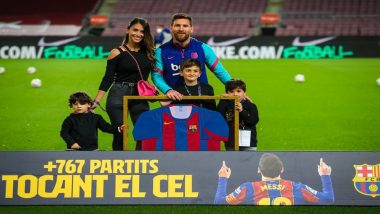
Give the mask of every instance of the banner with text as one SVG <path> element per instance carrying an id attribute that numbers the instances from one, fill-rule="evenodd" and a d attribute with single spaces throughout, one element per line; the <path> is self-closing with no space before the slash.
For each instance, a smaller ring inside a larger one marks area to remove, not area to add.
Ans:
<path id="1" fill-rule="evenodd" d="M 105 152 L 101 151 L 89 152 L 37 152 L 3 151 L 0 154 L 0 205 L 78 205 L 165 204 L 241 204 L 264 205 L 349 205 L 380 206 L 380 152 L 273 152 L 269 153 L 259 152 Z"/>
<path id="2" fill-rule="evenodd" d="M 214 49 L 218 57 L 222 59 L 287 59 L 291 58 L 300 59 L 331 59 L 380 57 L 380 37 L 343 37 L 330 36 L 326 37 L 198 37 L 196 38 L 208 44 Z M 42 59 L 46 58 L 67 59 L 80 59 L 84 58 L 99 59 L 106 58 L 111 50 L 121 44 L 123 38 L 119 37 L 39 37 L 3 37 L 0 41 L 0 59 Z"/>

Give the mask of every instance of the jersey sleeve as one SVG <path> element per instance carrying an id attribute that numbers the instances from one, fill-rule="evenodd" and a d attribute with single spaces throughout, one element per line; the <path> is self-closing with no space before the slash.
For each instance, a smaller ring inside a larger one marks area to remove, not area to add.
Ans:
<path id="1" fill-rule="evenodd" d="M 230 80 L 231 80 L 231 76 L 230 75 L 223 66 L 220 62 L 214 51 L 213 51 L 211 47 L 204 43 L 203 42 L 202 47 L 205 53 L 206 63 L 207 67 L 215 74 L 220 81 L 224 84 Z"/>
<path id="2" fill-rule="evenodd" d="M 164 70 L 164 68 L 161 53 L 161 48 L 157 48 L 155 52 L 155 64 L 154 68 L 152 72 L 152 80 L 153 82 L 161 92 L 165 94 L 170 90 L 172 89 L 165 81 L 163 76 Z"/>
<path id="3" fill-rule="evenodd" d="M 214 204 L 229 204 L 234 205 L 238 204 L 245 203 L 246 199 L 247 187 L 247 183 L 244 183 L 237 188 L 231 193 L 227 195 L 227 187 L 228 179 L 223 177 L 219 177 L 217 191 L 215 195 L 214 202 Z"/>
<path id="4" fill-rule="evenodd" d="M 303 199 L 306 201 L 319 204 L 330 204 L 334 202 L 335 201 L 333 188 L 331 178 L 329 175 L 323 175 L 325 176 L 321 176 L 322 186 L 322 192 L 319 192 L 313 189 L 306 185 L 303 185 L 302 189 L 301 190 Z"/>
<path id="5" fill-rule="evenodd" d="M 203 115 L 204 127 L 205 131 L 208 136 L 214 140 L 228 141 L 229 129 L 226 121 L 219 112 L 210 110 L 204 109 L 205 111 Z"/>
<path id="6" fill-rule="evenodd" d="M 161 118 L 159 114 L 163 115 L 161 111 L 157 111 L 160 109 L 154 109 L 156 110 L 152 110 L 144 112 L 140 115 L 136 122 L 132 133 L 135 140 L 142 140 L 155 138 L 155 139 L 159 137 L 160 136 L 161 128 L 160 124 Z"/>

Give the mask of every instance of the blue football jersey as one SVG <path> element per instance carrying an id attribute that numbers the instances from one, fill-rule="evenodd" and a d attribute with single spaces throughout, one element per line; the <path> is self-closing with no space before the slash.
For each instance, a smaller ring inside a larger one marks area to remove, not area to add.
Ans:
<path id="1" fill-rule="evenodd" d="M 172 40 L 164 44 L 158 48 L 155 52 L 155 68 L 152 74 L 152 80 L 159 90 L 165 93 L 169 90 L 183 83 L 183 78 L 179 75 L 180 67 L 180 63 L 185 59 L 197 59 L 202 64 L 201 70 L 201 74 L 199 81 L 207 84 L 208 80 L 206 70 L 206 65 L 224 84 L 231 79 L 229 74 L 222 65 L 212 49 L 208 45 L 193 38 L 191 38 L 188 47 L 184 48 L 177 46 Z"/>
<path id="2" fill-rule="evenodd" d="M 139 117 L 134 127 L 133 134 L 135 140 L 142 140 L 142 150 L 164 151 L 173 150 L 181 151 L 220 150 L 220 142 L 228 140 L 228 127 L 226 122 L 219 112 L 213 111 L 195 106 L 190 106 L 192 107 L 188 117 L 179 119 L 173 116 L 170 110 L 170 106 L 167 106 L 144 112 Z"/>
<path id="3" fill-rule="evenodd" d="M 282 179 L 276 179 L 263 181 L 247 182 L 241 185 L 233 192 L 227 195 L 227 178 L 219 178 L 217 191 L 214 202 L 216 204 L 241 204 L 264 205 L 300 205 L 308 203 L 323 204 L 329 204 L 334 202 L 334 194 L 331 179 L 329 175 L 321 176 L 322 186 L 322 192 L 317 191 L 304 184 Z"/>

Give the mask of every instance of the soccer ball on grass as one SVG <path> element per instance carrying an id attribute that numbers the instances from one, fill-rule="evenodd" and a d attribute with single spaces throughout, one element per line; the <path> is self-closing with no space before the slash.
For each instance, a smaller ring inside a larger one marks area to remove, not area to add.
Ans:
<path id="1" fill-rule="evenodd" d="M 305 78 L 303 74 L 297 74 L 297 76 L 296 74 L 294 78 L 295 82 L 300 83 L 301 83 L 305 82 Z"/>
<path id="2" fill-rule="evenodd" d="M 32 74 L 34 74 L 35 73 L 37 69 L 35 67 L 31 66 L 27 68 L 27 73 Z"/>
<path id="3" fill-rule="evenodd" d="M 31 84 L 31 87 L 36 88 L 40 88 L 42 85 L 42 81 L 40 79 L 36 78 L 32 80 L 30 84 Z"/>
<path id="4" fill-rule="evenodd" d="M 6 70 L 5 69 L 4 67 L 0 67 L 0 74 L 4 74 Z"/>

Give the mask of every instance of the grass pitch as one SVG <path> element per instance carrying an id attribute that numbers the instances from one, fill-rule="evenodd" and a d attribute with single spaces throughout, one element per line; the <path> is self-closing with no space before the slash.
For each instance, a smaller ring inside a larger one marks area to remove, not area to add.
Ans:
<path id="1" fill-rule="evenodd" d="M 376 79 L 380 77 L 380 59 L 346 59 L 344 60 L 224 60 L 223 64 L 233 77 L 243 79 L 247 85 L 247 94 L 258 105 L 260 121 L 257 127 L 258 135 L 258 149 L 266 150 L 379 150 L 380 142 L 380 87 L 376 85 Z M 0 150 L 65 150 L 65 144 L 59 135 L 61 123 L 71 110 L 68 106 L 67 99 L 70 94 L 77 91 L 85 91 L 94 97 L 105 70 L 105 60 L 0 60 L 0 66 L 5 67 L 6 71 L 0 78 L 0 95 L 1 99 L 0 112 Z M 103 150 L 111 150 L 112 135 L 99 132 L 99 148 Z M 216 94 L 224 93 L 224 86 L 209 72 L 210 83 L 215 89 Z M 34 78 L 41 78 L 43 87 L 35 89 L 30 86 L 30 81 Z M 293 78 L 297 74 L 304 74 L 306 81 L 302 83 L 296 83 Z M 33 74 L 27 74 L 26 69 L 30 66 L 35 66 L 38 71 Z M 107 114 L 97 109 L 97 113 L 102 114 L 105 119 L 109 121 Z M 101 103 L 105 105 L 105 98 Z"/>
<path id="2" fill-rule="evenodd" d="M 380 77 L 380 59 L 346 59 L 344 60 L 223 60 L 223 64 L 232 76 L 244 80 L 248 86 L 247 94 L 258 105 L 260 120 L 258 127 L 258 150 L 354 150 L 379 151 L 380 143 L 380 87 L 376 85 L 375 80 Z M 6 71 L 0 78 L 0 150 L 65 150 L 65 144 L 59 135 L 61 123 L 70 112 L 67 101 L 69 94 L 78 91 L 86 91 L 94 98 L 105 69 L 105 60 L 0 60 L 0 66 L 5 67 Z M 263 213 L 341 213 L 378 213 L 378 207 L 336 207 L 332 206 L 268 207 L 241 206 L 237 207 L 215 206 L 49 206 L 33 206 L 11 207 L 4 206 L 0 208 L 0 213 L 159 213 L 192 213 L 196 212 L 209 213 L 242 213 L 246 212 Z M 103 150 L 111 150 L 112 135 L 99 132 L 99 148 Z M 224 92 L 224 86 L 208 71 L 211 84 L 218 95 Z M 30 81 L 34 78 L 42 79 L 42 88 L 31 88 Z M 296 83 L 293 78 L 297 74 L 304 74 L 306 79 L 305 83 Z M 37 72 L 31 75 L 26 72 L 27 66 L 36 66 Z M 106 114 L 97 109 L 97 113 L 102 114 L 105 119 L 109 121 Z"/>

